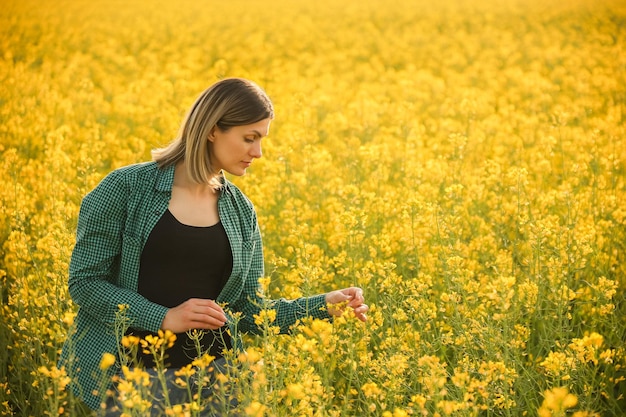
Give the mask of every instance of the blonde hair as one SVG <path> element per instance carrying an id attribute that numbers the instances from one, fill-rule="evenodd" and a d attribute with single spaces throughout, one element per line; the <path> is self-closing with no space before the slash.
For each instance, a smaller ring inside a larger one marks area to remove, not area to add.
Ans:
<path id="1" fill-rule="evenodd" d="M 195 182 L 219 186 L 219 181 L 216 177 L 219 173 L 214 170 L 211 163 L 211 144 L 207 137 L 215 126 L 224 131 L 236 126 L 245 125 L 255 123 L 261 120 L 274 117 L 273 105 L 265 92 L 256 84 L 251 81 L 240 78 L 228 78 L 217 82 L 205 90 L 195 101 L 182 123 L 177 137 L 166 147 L 153 150 L 152 156 L 160 168 L 172 165 L 184 160 L 189 178 Z"/>

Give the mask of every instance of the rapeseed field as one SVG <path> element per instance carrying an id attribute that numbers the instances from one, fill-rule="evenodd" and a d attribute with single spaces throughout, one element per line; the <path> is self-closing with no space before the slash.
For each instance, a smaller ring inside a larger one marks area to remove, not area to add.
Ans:
<path id="1" fill-rule="evenodd" d="M 66 387 L 70 377 L 55 365 L 76 310 L 67 292 L 67 276 L 80 200 L 113 168 L 150 159 L 150 150 L 172 140 L 188 107 L 202 90 L 222 77 L 247 77 L 262 85 L 275 103 L 276 117 L 261 158 L 243 178 L 231 178 L 255 203 L 265 244 L 267 293 L 273 297 L 300 297 L 351 285 L 361 286 L 371 308 L 367 324 L 346 315 L 332 322 L 306 321 L 288 335 L 276 336 L 270 313 L 255 318 L 264 329 L 262 336 L 247 336 L 247 353 L 232 358 L 239 368 L 222 381 L 226 390 L 237 387 L 241 413 L 247 416 L 626 416 L 626 3 L 616 0 L 345 0 L 341 1 L 251 0 L 108 0 L 2 0 L 0 19 L 0 416 L 88 416 Z M 126 416 L 143 416 L 151 400 L 142 390 L 142 373 L 126 370 L 122 386 Z M 129 349 L 165 349 L 170 336 L 165 333 L 159 341 L 124 340 Z M 200 358 L 195 367 L 180 371 L 181 384 L 210 365 L 210 358 Z M 168 408 L 168 416 L 196 416 L 199 403 Z M 102 369 L 117 365 L 114 357 L 103 357 Z"/>

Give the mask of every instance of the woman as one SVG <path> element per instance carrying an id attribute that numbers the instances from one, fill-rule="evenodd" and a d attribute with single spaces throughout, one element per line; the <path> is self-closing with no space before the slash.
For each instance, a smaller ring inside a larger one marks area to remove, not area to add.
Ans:
<path id="1" fill-rule="evenodd" d="M 227 333 L 222 330 L 234 325 L 230 312 L 239 312 L 238 331 L 253 332 L 258 330 L 253 318 L 264 304 L 277 311 L 275 323 L 283 334 L 299 319 L 306 317 L 327 318 L 342 313 L 335 305 L 346 302 L 358 319 L 365 321 L 367 309 L 361 289 L 353 287 L 295 300 L 265 300 L 260 293 L 259 280 L 264 274 L 261 236 L 253 206 L 243 193 L 223 176 L 223 171 L 241 177 L 254 160 L 262 156 L 261 141 L 268 134 L 274 107 L 264 91 L 251 81 L 232 77 L 218 82 L 200 94 L 184 121 L 178 136 L 169 146 L 152 152 L 154 161 L 120 168 L 111 173 L 83 199 L 78 221 L 76 243 L 70 262 L 69 293 L 79 307 L 75 331 L 69 336 L 62 353 L 61 362 L 73 380 L 72 389 L 93 410 L 99 409 L 102 397 L 98 390 L 102 375 L 99 365 L 104 353 L 117 354 L 119 344 L 112 328 L 120 305 L 126 306 L 125 313 L 131 326 L 128 332 L 141 336 L 168 329 L 178 335 L 176 345 L 169 350 L 168 367 L 174 369 L 190 363 L 194 358 L 186 332 L 191 329 L 212 330 L 203 339 L 203 349 L 219 358 L 223 349 L 239 344 L 227 336 L 224 344 L 219 343 Z M 110 367 L 104 378 L 110 378 L 116 367 Z M 142 357 L 146 366 L 151 367 L 150 358 Z"/>

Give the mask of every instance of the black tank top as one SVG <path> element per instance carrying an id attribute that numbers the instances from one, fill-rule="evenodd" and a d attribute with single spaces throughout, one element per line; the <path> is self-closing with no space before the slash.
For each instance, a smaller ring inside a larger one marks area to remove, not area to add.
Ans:
<path id="1" fill-rule="evenodd" d="M 232 271 L 232 251 L 225 231 L 221 222 L 209 227 L 198 227 L 181 224 L 168 209 L 155 226 L 147 240 L 141 256 L 138 292 L 149 300 L 170 308 L 175 307 L 190 298 L 203 298 L 215 300 L 224 286 Z M 185 366 L 199 356 L 194 341 L 185 333 L 179 333 L 173 347 L 167 350 L 165 364 L 169 368 L 179 368 Z M 225 325 L 221 330 L 206 331 L 201 340 L 202 351 L 216 357 L 222 357 L 222 350 L 232 348 L 231 341 Z M 140 357 L 145 367 L 154 367 L 153 356 L 140 353 Z M 130 329 L 129 333 L 143 338 L 151 332 Z"/>

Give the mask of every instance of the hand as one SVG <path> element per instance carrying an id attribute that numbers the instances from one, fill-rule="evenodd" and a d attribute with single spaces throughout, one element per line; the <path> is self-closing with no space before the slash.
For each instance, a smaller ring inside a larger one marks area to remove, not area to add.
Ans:
<path id="1" fill-rule="evenodd" d="M 328 313 L 335 316 L 340 316 L 343 311 L 341 306 L 336 306 L 336 304 L 347 302 L 347 306 L 353 309 L 355 316 L 360 320 L 364 322 L 368 319 L 366 314 L 369 308 L 364 302 L 363 292 L 361 288 L 354 287 L 344 289 L 330 292 L 326 294 L 326 302 L 328 305 Z"/>
<path id="2" fill-rule="evenodd" d="M 214 300 L 192 298 L 173 308 L 169 309 L 164 318 L 161 327 L 162 330 L 169 330 L 175 333 L 182 333 L 192 329 L 198 329 L 215 330 L 225 325 L 227 318 L 222 308 Z"/>

